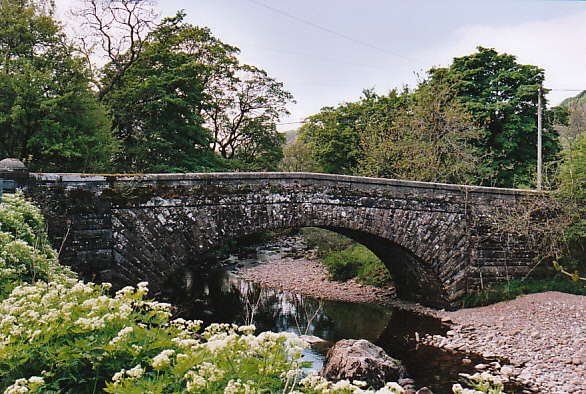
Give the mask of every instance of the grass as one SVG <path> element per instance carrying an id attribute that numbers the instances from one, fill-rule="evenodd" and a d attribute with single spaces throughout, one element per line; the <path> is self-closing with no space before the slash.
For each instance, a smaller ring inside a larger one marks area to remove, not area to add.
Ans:
<path id="1" fill-rule="evenodd" d="M 502 301 L 513 299 L 521 295 L 550 291 L 556 291 L 573 294 L 582 295 L 586 295 L 586 288 L 583 283 L 572 281 L 566 277 L 561 275 L 556 275 L 555 277 L 546 279 L 530 278 L 523 280 L 513 280 L 494 285 L 489 287 L 479 294 L 471 295 L 466 296 L 463 301 L 465 307 L 471 307 L 487 305 Z"/>
<path id="2" fill-rule="evenodd" d="M 381 287 L 388 285 L 391 281 L 391 277 L 387 268 L 377 256 L 364 246 L 348 238 L 336 233 L 327 230 L 316 228 L 303 228 L 301 230 L 307 245 L 311 248 L 317 248 L 318 256 L 322 258 L 325 265 L 332 279 L 338 281 L 345 281 L 357 277 L 359 281 L 365 284 Z"/>

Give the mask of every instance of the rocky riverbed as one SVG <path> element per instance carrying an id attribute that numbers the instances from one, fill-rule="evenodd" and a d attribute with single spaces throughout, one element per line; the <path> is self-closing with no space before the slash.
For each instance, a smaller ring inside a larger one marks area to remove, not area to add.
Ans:
<path id="1" fill-rule="evenodd" d="M 518 297 L 517 299 L 484 307 L 465 309 L 453 312 L 442 312 L 441 315 L 453 321 L 452 328 L 445 337 L 437 336 L 425 338 L 424 342 L 445 348 L 482 354 L 486 358 L 492 357 L 508 361 L 510 365 L 492 364 L 501 375 L 519 381 L 537 392 L 556 393 L 586 393 L 586 297 L 556 292 L 546 292 Z"/>
<path id="2" fill-rule="evenodd" d="M 353 280 L 341 283 L 329 281 L 325 267 L 317 260 L 284 258 L 270 263 L 239 269 L 235 275 L 268 287 L 280 288 L 317 298 L 364 303 L 376 303 L 388 306 L 401 307 L 441 317 L 452 324 L 446 337 L 432 335 L 421 340 L 426 343 L 452 350 L 477 353 L 496 360 L 491 364 L 477 366 L 477 370 L 490 370 L 505 378 L 521 382 L 535 392 L 550 393 L 571 393 L 586 394 L 586 297 L 552 292 L 524 296 L 514 300 L 480 308 L 463 309 L 455 312 L 437 311 L 413 303 L 397 301 L 394 290 L 386 290 L 361 284 Z"/>

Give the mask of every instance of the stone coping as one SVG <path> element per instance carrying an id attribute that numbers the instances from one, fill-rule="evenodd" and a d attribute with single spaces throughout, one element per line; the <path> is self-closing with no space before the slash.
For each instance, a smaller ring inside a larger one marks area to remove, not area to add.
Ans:
<path id="1" fill-rule="evenodd" d="M 71 173 L 30 173 L 31 177 L 39 182 L 82 184 L 93 183 L 97 186 L 102 183 L 117 182 L 139 182 L 143 183 L 160 182 L 179 183 L 183 184 L 208 182 L 213 181 L 265 181 L 277 180 L 331 182 L 373 186 L 392 187 L 403 187 L 419 189 L 454 191 L 487 194 L 512 195 L 537 195 L 545 193 L 534 190 L 503 188 L 426 182 L 380 178 L 330 174 L 301 172 L 224 172 L 220 173 L 184 173 L 162 174 L 93 174 Z"/>

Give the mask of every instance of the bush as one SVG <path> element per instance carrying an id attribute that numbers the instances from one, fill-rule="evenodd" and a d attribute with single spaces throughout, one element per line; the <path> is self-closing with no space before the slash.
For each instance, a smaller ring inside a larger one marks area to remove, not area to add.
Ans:
<path id="1" fill-rule="evenodd" d="M 72 276 L 71 272 L 57 263 L 57 254 L 50 246 L 45 235 L 43 218 L 39 209 L 25 199 L 21 192 L 14 194 L 4 194 L 0 204 L 0 300 L 6 298 L 12 289 L 19 284 L 27 282 L 32 283 L 38 280 L 47 281 L 51 280 L 58 276 Z"/>
<path id="2" fill-rule="evenodd" d="M 300 229 L 306 243 L 309 248 L 317 248 L 317 255 L 321 257 L 333 280 L 342 281 L 348 280 L 357 277 L 363 283 L 376 286 L 385 286 L 391 284 L 391 277 L 389 271 L 379 258 L 367 248 L 360 244 L 346 237 L 331 231 L 319 228 L 308 228 Z"/>
<path id="3" fill-rule="evenodd" d="M 332 252 L 344 250 L 354 244 L 355 242 L 348 238 L 334 232 L 319 228 L 309 227 L 300 229 L 308 249 L 317 249 L 318 256 L 323 257 Z"/>
<path id="4" fill-rule="evenodd" d="M 502 301 L 514 299 L 520 295 L 536 293 L 548 291 L 556 291 L 581 295 L 586 295 L 586 289 L 582 283 L 572 281 L 562 275 L 559 275 L 551 279 L 539 279 L 529 278 L 525 280 L 514 280 L 497 284 L 490 286 L 482 292 L 478 294 L 466 296 L 463 301 L 466 307 L 482 306 L 491 304 Z"/>
<path id="5" fill-rule="evenodd" d="M 333 279 L 339 281 L 343 281 L 358 277 L 361 282 L 369 285 L 382 286 L 389 284 L 391 280 L 390 274 L 388 270 L 376 255 L 362 245 L 358 244 L 354 244 L 346 249 L 328 254 L 324 257 L 323 262 Z"/>

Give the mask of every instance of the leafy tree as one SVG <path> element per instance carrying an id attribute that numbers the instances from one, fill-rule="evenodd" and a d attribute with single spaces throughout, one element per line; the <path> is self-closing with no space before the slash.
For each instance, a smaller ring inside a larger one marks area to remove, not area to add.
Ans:
<path id="1" fill-rule="evenodd" d="M 456 102 L 452 100 L 454 92 L 445 84 L 434 84 L 423 81 L 415 92 L 404 94 L 403 100 L 406 104 L 395 115 L 391 122 L 379 123 L 371 122 L 362 135 L 362 144 L 363 152 L 360 160 L 358 172 L 362 175 L 436 182 L 463 183 L 473 183 L 479 172 L 479 156 L 472 142 L 480 136 L 481 132 L 472 120 L 471 116 Z"/>
<path id="2" fill-rule="evenodd" d="M 220 41 L 207 29 L 184 23 L 184 13 L 178 13 L 175 17 L 166 19 L 143 40 L 141 53 L 120 77 L 118 63 L 111 62 L 106 66 L 101 86 L 107 86 L 115 79 L 114 88 L 103 98 L 112 111 L 115 129 L 123 144 L 123 151 L 118 160 L 121 171 L 197 171 L 229 167 L 238 169 L 273 170 L 282 157 L 282 144 L 285 138 L 276 131 L 276 124 L 281 114 L 286 113 L 285 105 L 291 98 L 290 94 L 282 89 L 282 84 L 267 76 L 266 72 L 251 66 L 240 65 L 236 56 L 238 49 Z M 135 56 L 129 52 L 125 56 Z"/>
<path id="3" fill-rule="evenodd" d="M 571 190 L 570 194 L 574 194 L 575 187 L 580 187 L 580 183 L 586 182 L 586 171 L 586 162 L 583 157 L 580 161 L 580 156 L 583 156 L 584 142 L 583 141 L 586 135 L 586 103 L 581 105 L 577 103 L 564 107 L 553 108 L 558 114 L 554 127 L 561 137 L 561 141 L 563 148 L 563 159 L 564 163 L 562 167 L 561 177 L 561 184 L 562 188 Z M 574 175 L 576 171 L 580 174 L 577 180 Z"/>
<path id="4" fill-rule="evenodd" d="M 432 83 L 443 83 L 447 81 L 456 91 L 458 99 L 464 107 L 485 130 L 483 137 L 476 144 L 487 161 L 486 168 L 491 174 L 487 183 L 505 187 L 530 186 L 534 184 L 534 173 L 536 166 L 536 154 L 537 136 L 536 129 L 538 90 L 544 79 L 544 71 L 536 66 L 518 64 L 514 56 L 507 54 L 499 54 L 496 50 L 479 47 L 477 53 L 454 59 L 452 64 L 446 68 L 436 68 L 429 71 Z M 543 135 L 543 152 L 544 162 L 552 162 L 560 151 L 555 130 L 548 128 Z"/>
<path id="5" fill-rule="evenodd" d="M 368 127 L 389 124 L 395 113 L 403 104 L 402 96 L 395 91 L 391 91 L 388 96 L 378 96 L 371 90 L 364 90 L 362 99 L 355 103 L 345 103 L 336 108 L 330 107 L 324 107 L 318 114 L 308 117 L 299 132 L 301 141 L 307 144 L 312 152 L 312 158 L 316 161 L 319 170 L 328 173 L 352 174 L 356 172 L 363 153 L 361 146 L 361 135 Z"/>
<path id="6" fill-rule="evenodd" d="M 249 65 L 240 65 L 236 62 L 230 62 L 228 70 L 223 70 L 222 78 L 215 79 L 206 87 L 206 92 L 211 100 L 211 104 L 204 107 L 204 115 L 206 119 L 206 124 L 212 131 L 214 137 L 213 148 L 219 152 L 224 159 L 236 159 L 241 168 L 259 170 L 275 170 L 278 163 L 283 157 L 282 146 L 285 141 L 285 137 L 277 132 L 276 125 L 281 115 L 287 114 L 286 105 L 292 99 L 292 95 L 283 88 L 283 84 L 268 76 L 265 71 Z"/>
<path id="7" fill-rule="evenodd" d="M 115 129 L 124 147 L 117 160 L 119 169 L 123 171 L 154 172 L 199 171 L 220 166 L 215 153 L 209 147 L 212 140 L 211 134 L 204 126 L 200 112 L 205 104 L 205 83 L 210 67 L 200 56 L 208 55 L 210 48 L 199 48 L 200 43 L 213 44 L 216 52 L 223 49 L 207 31 L 184 23 L 182 13 L 167 19 L 151 33 L 143 45 L 142 54 L 127 70 L 104 99 L 111 109 Z M 108 84 L 108 78 L 117 78 L 117 64 L 110 64 L 106 67 L 104 85 Z"/>
<path id="8" fill-rule="evenodd" d="M 111 154 L 117 145 L 109 130 L 109 121 L 102 107 L 97 104 L 95 94 L 90 88 L 86 63 L 67 42 L 60 25 L 54 20 L 52 3 L 48 1 L 18 0 L 0 0 L 0 94 L 0 139 L 4 142 L 0 146 L 0 156 L 24 158 L 31 170 L 54 171 L 90 171 L 105 170 L 109 168 Z"/>
<path id="9" fill-rule="evenodd" d="M 309 145 L 298 139 L 290 144 L 286 145 L 283 149 L 283 154 L 284 156 L 280 164 L 280 169 L 289 172 L 315 172 L 319 170 L 315 161 L 312 157 L 312 153 Z"/>

